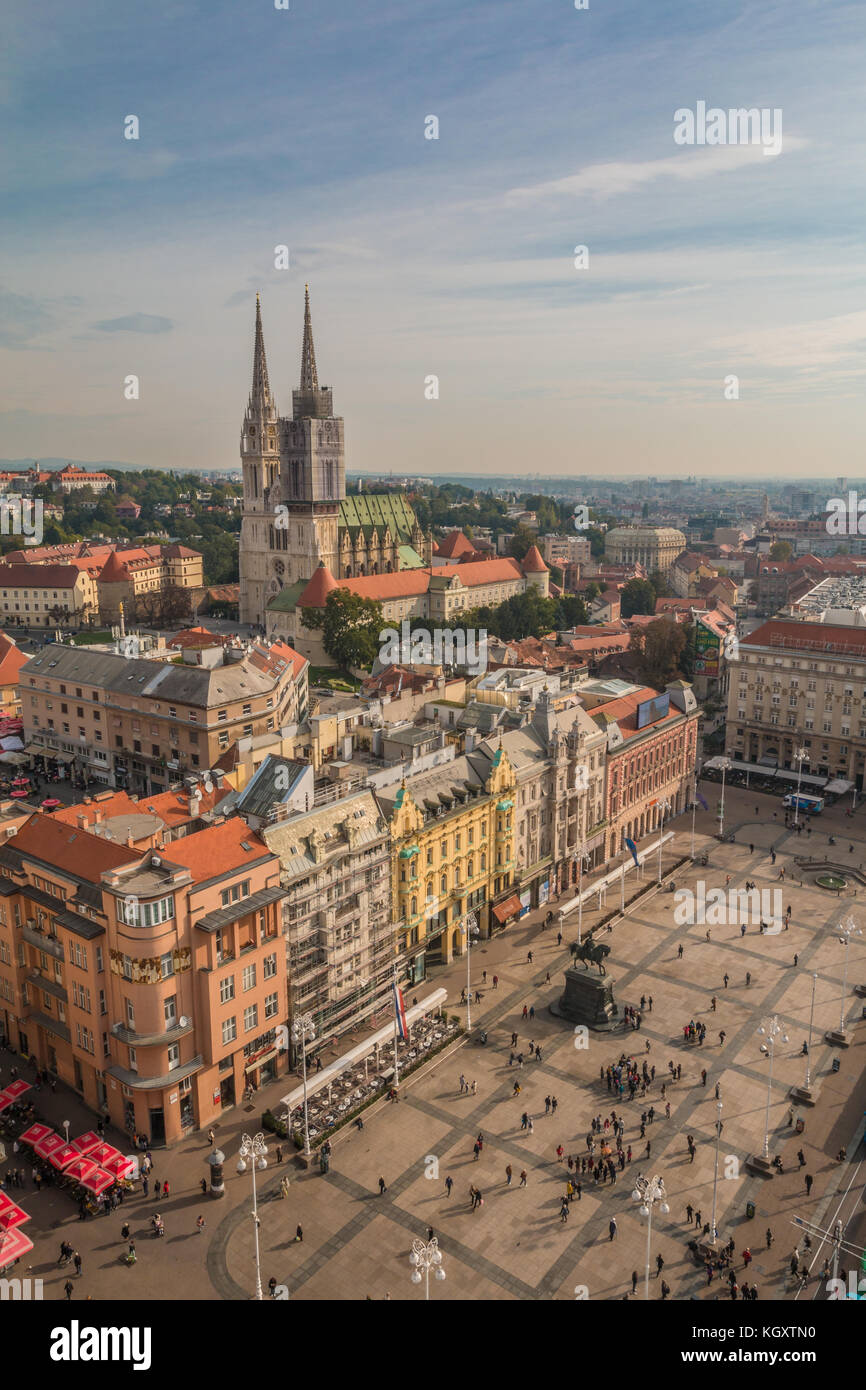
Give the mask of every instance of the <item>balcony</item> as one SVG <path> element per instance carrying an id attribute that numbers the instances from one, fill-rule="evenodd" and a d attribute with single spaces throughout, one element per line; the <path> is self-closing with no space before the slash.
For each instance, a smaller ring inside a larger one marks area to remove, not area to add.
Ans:
<path id="1" fill-rule="evenodd" d="M 21 925 L 19 929 L 24 939 L 39 950 L 48 954 L 59 960 L 64 960 L 64 950 L 59 938 L 49 935 L 46 931 L 26 925 Z"/>

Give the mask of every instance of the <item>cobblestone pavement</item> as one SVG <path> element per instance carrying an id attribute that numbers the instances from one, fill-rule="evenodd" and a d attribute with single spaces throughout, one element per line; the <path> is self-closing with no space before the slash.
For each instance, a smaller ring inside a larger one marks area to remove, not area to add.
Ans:
<path id="1" fill-rule="evenodd" d="M 465 1041 L 404 1083 L 399 1101 L 366 1113 L 364 1129 L 335 1134 L 329 1175 L 274 1161 L 258 1181 L 262 1278 L 286 1285 L 292 1299 L 424 1298 L 424 1288 L 410 1283 L 410 1243 L 432 1226 L 443 1248 L 446 1281 L 430 1283 L 433 1299 L 615 1299 L 627 1296 L 635 1270 L 642 1298 L 647 1228 L 630 1196 L 635 1173 L 659 1173 L 666 1183 L 670 1213 L 653 1215 L 651 1298 L 660 1298 L 657 1254 L 675 1299 L 721 1296 L 687 1252 L 686 1204 L 710 1221 L 713 1201 L 717 1082 L 724 1107 L 716 1203 L 719 1235 L 753 1251 L 752 1275 L 764 1298 L 791 1296 L 785 1277 L 796 1238 L 792 1217 L 831 1222 L 843 1197 L 846 1217 L 862 1190 L 857 1149 L 865 1100 L 862 1028 L 848 1050 L 830 1048 L 822 1033 L 839 1022 L 844 951 L 833 928 L 858 902 L 792 880 L 793 852 L 824 856 L 830 829 L 839 837 L 835 855 L 853 864 L 866 860 L 866 818 L 832 810 L 799 839 L 785 829 L 776 798 L 728 789 L 725 829 L 736 829 L 736 844 L 718 844 L 711 814 L 698 814 L 698 850 L 709 848 L 709 867 L 686 865 L 676 871 L 677 887 L 742 885 L 748 877 L 760 888 L 780 887 L 793 912 L 790 929 L 774 936 L 715 925 L 676 925 L 671 893 L 649 891 L 613 927 L 607 964 L 620 1007 L 653 996 L 641 1029 L 589 1035 L 588 1046 L 547 1009 L 559 996 L 574 926 L 570 919 L 561 948 L 538 912 L 472 951 L 473 987 L 496 972 L 500 982 L 472 1012 L 490 1031 L 486 1048 Z M 32 1272 L 46 1279 L 46 1297 L 61 1297 L 66 1273 L 53 1267 L 61 1237 L 78 1242 L 85 1268 L 75 1296 L 246 1299 L 255 1295 L 255 1267 L 250 1176 L 234 1173 L 239 1138 L 292 1083 L 283 1078 L 259 1097 L 255 1111 L 232 1111 L 219 1127 L 218 1142 L 227 1154 L 227 1197 L 218 1203 L 197 1194 L 209 1146 L 201 1134 L 157 1155 L 155 1175 L 170 1178 L 172 1197 L 160 1206 L 168 1236 L 156 1242 L 147 1233 L 155 1199 L 138 1197 L 111 1217 L 79 1223 L 62 1195 L 21 1193 L 37 1241 Z M 622 1111 L 634 1159 L 613 1187 L 586 1181 L 564 1224 L 559 1212 L 568 1172 L 554 1150 L 585 1154 L 590 1118 Z M 786 1172 L 769 1180 L 748 1175 L 743 1162 L 763 1144 L 769 1069 L 755 1029 L 773 1013 L 783 1022 L 789 1042 L 777 1044 L 770 1100 L 770 1151 L 782 1155 Z M 656 1066 L 656 1082 L 644 1100 L 618 1102 L 599 1080 L 599 1070 L 625 1052 Z M 801 1137 L 789 1125 L 789 1088 L 803 1080 L 813 971 L 817 976 L 811 1067 L 819 1104 L 807 1111 Z M 852 939 L 845 1010 L 851 1024 L 862 1008 L 850 991 L 866 974 L 866 935 Z M 131 1209 L 140 1260 L 132 1270 L 121 1265 L 120 1224 Z M 465 981 L 465 961 L 458 961 L 430 982 L 448 987 L 451 1011 Z M 704 1046 L 683 1044 L 682 1027 L 691 1017 L 709 1026 Z M 668 863 L 690 850 L 690 817 L 681 817 Z M 526 1063 L 520 1072 L 507 1064 L 511 1029 L 518 1031 Z M 641 1111 L 655 1107 L 649 1161 L 639 1134 Z M 808 1201 L 795 1153 L 802 1145 L 814 1186 Z M 682 1078 L 659 1094 L 671 1060 L 682 1067 Z M 484 1206 L 470 1210 L 469 1183 L 482 1190 Z M 477 1094 L 459 1094 L 460 1073 L 477 1083 Z M 275 1195 L 286 1171 L 292 1180 L 287 1201 Z M 529 1038 L 542 1047 L 542 1063 L 529 1059 Z M 530 1031 L 521 1018 L 524 1004 L 537 1010 Z M 46 1098 L 45 1108 L 77 1103 L 60 1095 Z M 555 1117 L 544 1114 L 547 1094 L 559 1101 Z M 520 1128 L 524 1110 L 533 1118 L 533 1134 Z M 200 1211 L 209 1222 L 203 1236 L 194 1227 Z M 477 1162 L 472 1149 L 479 1132 L 485 1139 Z M 744 1219 L 749 1199 L 758 1207 L 754 1221 Z M 766 1226 L 773 1228 L 773 1248 L 764 1251 Z M 687 1134 L 697 1143 L 694 1163 L 687 1152 Z M 838 1164 L 834 1154 L 844 1144 L 850 1157 Z M 616 1239 L 609 1241 L 610 1216 L 617 1217 Z"/>

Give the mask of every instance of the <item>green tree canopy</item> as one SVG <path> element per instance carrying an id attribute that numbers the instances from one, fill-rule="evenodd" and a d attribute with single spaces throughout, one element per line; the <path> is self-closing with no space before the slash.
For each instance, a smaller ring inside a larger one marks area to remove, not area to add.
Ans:
<path id="1" fill-rule="evenodd" d="M 624 587 L 621 594 L 621 614 L 623 618 L 639 615 L 646 615 L 654 613 L 655 609 L 656 595 L 655 590 L 649 581 L 635 578 L 629 581 Z"/>
<path id="2" fill-rule="evenodd" d="M 384 625 L 381 602 L 366 599 L 345 589 L 337 589 L 329 592 L 324 610 L 313 608 L 302 608 L 301 616 L 304 626 L 311 630 L 322 629 L 323 645 L 327 654 L 338 665 L 347 669 L 370 669 L 379 651 L 380 635 Z"/>

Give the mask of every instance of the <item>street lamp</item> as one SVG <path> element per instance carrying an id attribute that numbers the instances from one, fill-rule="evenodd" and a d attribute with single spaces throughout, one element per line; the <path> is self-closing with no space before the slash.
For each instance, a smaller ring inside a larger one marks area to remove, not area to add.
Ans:
<path id="1" fill-rule="evenodd" d="M 259 1236 L 259 1221 L 257 1210 L 256 1169 L 262 1171 L 267 1168 L 266 1154 L 267 1150 L 263 1133 L 259 1132 L 254 1137 L 244 1134 L 241 1139 L 237 1171 L 240 1175 L 247 1171 L 247 1159 L 252 1175 L 253 1207 L 252 1212 L 255 1240 L 256 1282 L 256 1299 L 261 1301 L 263 1297 L 261 1274 Z"/>
<path id="2" fill-rule="evenodd" d="M 758 1034 L 767 1040 L 761 1044 L 761 1050 L 769 1057 L 768 1084 L 765 1123 L 765 1133 L 763 1147 L 763 1165 L 769 1167 L 769 1129 L 772 1080 L 775 1045 L 777 1039 L 784 1043 L 788 1042 L 788 1037 L 783 1031 L 783 1026 L 776 1015 L 764 1021 L 758 1029 Z"/>
<path id="3" fill-rule="evenodd" d="M 471 1030 L 471 945 L 473 937 L 478 938 L 480 934 L 478 928 L 477 919 L 474 914 L 470 912 L 464 917 L 463 924 L 466 939 L 467 973 L 466 1001 L 467 1007 L 467 1035 Z"/>
<path id="4" fill-rule="evenodd" d="M 794 753 L 794 759 L 798 765 L 797 789 L 795 807 L 794 826 L 797 827 L 799 822 L 800 789 L 803 763 L 810 761 L 810 754 L 806 748 L 802 747 Z"/>
<path id="5" fill-rule="evenodd" d="M 715 1151 L 713 1198 L 711 1225 L 711 1241 L 715 1248 L 718 1237 L 716 1214 L 717 1210 L 717 1196 L 720 1138 L 722 1130 L 722 1111 L 723 1107 L 721 1099 L 717 1099 L 717 1118 L 716 1127 L 717 1135 Z"/>
<path id="6" fill-rule="evenodd" d="M 796 1100 L 808 1104 L 814 1104 L 811 1086 L 811 1056 L 815 999 L 818 974 L 813 972 L 812 977 L 809 1030 L 806 1046 L 806 1058 L 805 1075 L 803 1085 L 792 1087 L 791 1096 Z"/>
<path id="7" fill-rule="evenodd" d="M 853 917 L 849 915 L 835 930 L 839 932 L 839 940 L 845 947 L 845 960 L 843 974 L 842 990 L 840 1000 L 840 1016 L 838 1029 L 825 1035 L 828 1040 L 842 1046 L 847 1045 L 848 1041 L 845 1031 L 845 1005 L 850 946 L 852 935 L 862 935 L 862 931 L 857 925 Z"/>
<path id="8" fill-rule="evenodd" d="M 666 813 L 670 812 L 671 808 L 670 800 L 662 799 L 659 805 L 660 813 L 658 859 L 658 884 L 661 885 L 662 879 L 662 847 L 664 818 Z"/>
<path id="9" fill-rule="evenodd" d="M 429 1279 L 431 1267 L 434 1271 L 434 1278 L 440 1282 L 445 1280 L 446 1275 L 442 1265 L 443 1256 L 439 1248 L 437 1239 L 434 1235 L 428 1243 L 418 1239 L 413 1240 L 409 1261 L 413 1268 L 411 1280 L 414 1284 L 419 1284 L 422 1280 L 422 1269 L 425 1277 L 425 1299 L 429 1302 Z"/>
<path id="10" fill-rule="evenodd" d="M 722 785 L 719 818 L 719 833 L 720 839 L 723 838 L 724 830 L 724 807 L 725 783 L 726 773 L 732 769 L 732 760 L 726 757 L 722 757 L 719 761 L 722 773 Z"/>
<path id="11" fill-rule="evenodd" d="M 312 1015 L 307 1013 L 298 1016 L 292 1021 L 291 1032 L 292 1041 L 300 1046 L 302 1065 L 304 1108 L 304 1157 L 308 1159 L 311 1155 L 309 1132 L 307 1088 L 306 1047 L 307 1040 L 312 1041 L 317 1037 Z"/>
<path id="12" fill-rule="evenodd" d="M 582 878 L 585 865 L 588 869 L 591 864 L 591 857 L 585 850 L 585 846 L 582 846 L 579 858 L 579 881 L 578 934 L 578 946 L 582 945 L 582 939 L 581 935 L 582 927 Z"/>
<path id="13" fill-rule="evenodd" d="M 666 1192 L 662 1178 L 656 1175 L 651 1178 L 646 1178 L 639 1175 L 636 1179 L 632 1197 L 633 1201 L 641 1203 L 639 1210 L 641 1215 L 647 1216 L 647 1239 L 645 1269 L 645 1299 L 649 1300 L 649 1278 L 651 1247 L 652 1213 L 654 1205 L 658 1202 L 661 1213 L 666 1214 L 670 1211 L 666 1201 Z"/>

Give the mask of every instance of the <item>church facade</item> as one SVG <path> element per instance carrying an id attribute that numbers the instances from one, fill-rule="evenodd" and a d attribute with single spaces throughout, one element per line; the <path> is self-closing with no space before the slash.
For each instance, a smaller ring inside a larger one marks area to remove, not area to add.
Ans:
<path id="1" fill-rule="evenodd" d="M 429 565 L 432 540 L 423 536 L 413 512 L 402 496 L 346 495 L 344 422 L 334 415 L 332 388 L 319 386 L 307 286 L 305 304 L 300 385 L 292 394 L 292 418 L 279 416 L 269 382 L 259 297 L 256 309 L 252 387 L 243 422 L 240 447 L 243 478 L 243 510 L 239 557 L 241 622 L 264 625 L 268 603 L 286 588 L 307 583 L 322 562 L 333 575 L 346 579 Z"/>

